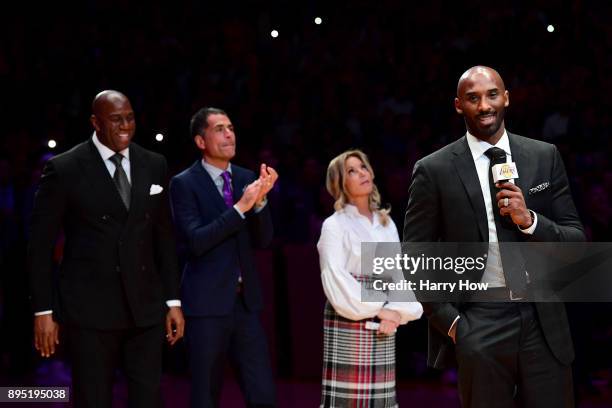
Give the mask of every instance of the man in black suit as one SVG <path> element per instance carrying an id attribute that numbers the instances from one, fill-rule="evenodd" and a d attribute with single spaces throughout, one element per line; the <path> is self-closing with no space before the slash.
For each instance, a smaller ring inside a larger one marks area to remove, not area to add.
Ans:
<path id="1" fill-rule="evenodd" d="M 275 393 L 266 340 L 259 318 L 263 305 L 259 279 L 255 266 L 253 248 L 268 246 L 272 239 L 272 221 L 266 195 L 273 187 L 278 176 L 274 168 L 261 164 L 259 178 L 253 172 L 229 162 L 235 155 L 236 140 L 232 122 L 224 111 L 214 108 L 202 108 L 191 119 L 191 136 L 203 156 L 190 167 L 173 178 L 170 184 L 172 211 L 180 242 L 185 249 L 187 261 L 184 269 L 181 290 L 181 298 L 186 315 L 187 341 L 192 378 L 191 407 L 198 408 L 219 406 L 225 360 L 224 355 L 228 353 L 239 375 L 239 382 L 249 407 L 269 407 L 274 405 Z"/>
<path id="2" fill-rule="evenodd" d="M 102 91 L 93 100 L 91 122 L 96 131 L 90 139 L 51 159 L 46 164 L 35 199 L 31 222 L 31 236 L 28 248 L 28 268 L 34 317 L 35 347 L 45 357 L 52 356 L 59 341 L 59 321 L 66 324 L 72 358 L 73 398 L 75 407 L 111 407 L 114 370 L 120 361 L 128 381 L 128 402 L 130 407 L 160 407 L 161 356 L 165 325 L 166 338 L 173 345 L 183 334 L 184 322 L 178 298 L 178 270 L 166 186 L 166 162 L 163 156 L 147 150 L 131 142 L 135 129 L 134 113 L 127 97 L 117 91 Z M 65 245 L 57 281 L 54 276 L 52 263 L 55 241 L 61 228 L 65 234 Z"/>
<path id="3" fill-rule="evenodd" d="M 504 111 L 509 104 L 509 95 L 499 74 L 491 68 L 478 66 L 467 70 L 459 80 L 454 109 L 464 117 L 467 129 L 465 136 L 417 162 L 414 169 L 405 218 L 403 239 L 407 242 L 537 242 L 584 241 L 584 233 L 570 194 L 567 176 L 559 153 L 553 145 L 505 132 Z M 493 244 L 488 246 L 487 264 L 480 279 L 495 288 L 486 292 L 491 302 L 465 302 L 425 303 L 424 308 L 429 324 L 429 364 L 440 369 L 456 355 L 460 397 L 463 406 L 468 407 L 567 407 L 573 407 L 571 364 L 574 356 L 564 305 L 559 303 L 532 303 L 521 301 L 529 292 L 529 260 L 520 268 L 512 267 L 518 262 L 510 262 L 508 249 Z M 490 161 L 501 158 L 516 163 L 520 178 L 493 186 L 490 177 Z M 524 191 L 533 190 L 537 193 L 525 195 Z"/>

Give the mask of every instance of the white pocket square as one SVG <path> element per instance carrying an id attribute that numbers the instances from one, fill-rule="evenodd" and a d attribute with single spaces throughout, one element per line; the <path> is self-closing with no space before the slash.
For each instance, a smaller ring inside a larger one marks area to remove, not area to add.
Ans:
<path id="1" fill-rule="evenodd" d="M 547 181 L 547 182 L 542 183 L 537 186 L 534 187 L 529 189 L 529 195 L 533 195 L 546 189 L 550 187 L 550 182 Z"/>
<path id="2" fill-rule="evenodd" d="M 163 191 L 163 187 L 160 187 L 162 186 L 156 184 L 152 184 L 150 188 L 150 190 L 149 194 L 151 195 L 155 195 L 160 193 Z"/>

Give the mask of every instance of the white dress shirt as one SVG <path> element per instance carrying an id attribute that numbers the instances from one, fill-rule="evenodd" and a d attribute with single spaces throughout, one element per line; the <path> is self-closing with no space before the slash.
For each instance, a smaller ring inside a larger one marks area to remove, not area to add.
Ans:
<path id="1" fill-rule="evenodd" d="M 489 242 L 494 243 L 498 241 L 493 210 L 498 211 L 497 203 L 493 204 L 489 186 L 490 159 L 484 153 L 490 148 L 494 146 L 484 141 L 478 139 L 468 132 L 466 136 L 468 144 L 474 160 L 484 200 L 486 211 L 489 236 Z M 486 267 L 481 281 L 489 283 L 489 287 L 506 287 L 500 253 L 498 245 L 490 245 L 489 247 Z M 495 146 L 505 151 L 507 156 L 507 162 L 513 162 L 507 133 L 504 129 L 503 135 Z M 533 234 L 537 224 L 537 215 L 532 212 L 534 216 L 533 224 L 526 230 L 518 229 L 527 234 Z"/>
<path id="2" fill-rule="evenodd" d="M 93 142 L 99 152 L 110 175 L 113 179 L 116 168 L 114 162 L 109 159 L 117 153 L 100 142 L 97 136 L 96 132 L 94 132 L 92 139 Z M 123 157 L 121 164 L 127 176 L 128 181 L 131 185 L 131 174 L 129 156 L 129 145 L 127 148 L 119 152 Z"/>
<path id="3" fill-rule="evenodd" d="M 317 245 L 319 256 L 323 289 L 328 300 L 338 314 L 348 319 L 355 320 L 360 320 L 374 317 L 384 308 L 396 311 L 401 315 L 401 325 L 421 317 L 423 309 L 419 302 L 361 302 L 361 283 L 356 280 L 355 276 L 361 276 L 361 242 L 399 242 L 399 236 L 395 225 L 391 219 L 385 227 L 380 222 L 380 217 L 378 213 L 374 213 L 372 222 L 366 217 L 360 214 L 355 206 L 349 204 L 326 219 L 323 224 L 320 238 Z"/>
<path id="4" fill-rule="evenodd" d="M 496 145 L 492 145 L 485 141 L 479 139 L 467 132 L 466 137 L 476 168 L 484 200 L 486 211 L 489 236 L 489 242 L 497 244 L 498 240 L 493 210 L 498 211 L 497 203 L 493 204 L 489 186 L 489 181 L 490 159 L 484 154 L 490 147 L 497 147 L 505 151 L 508 164 L 513 161 L 509 140 L 506 130 L 504 130 L 502 136 Z M 489 283 L 490 288 L 506 286 L 500 253 L 498 245 L 489 245 L 486 266 L 482 277 L 481 282 Z M 533 223 L 529 228 L 525 229 L 518 228 L 522 233 L 532 235 L 537 225 L 537 215 L 534 211 L 529 210 L 533 217 Z M 460 316 L 457 316 L 453 322 L 449 330 L 450 334 Z"/>

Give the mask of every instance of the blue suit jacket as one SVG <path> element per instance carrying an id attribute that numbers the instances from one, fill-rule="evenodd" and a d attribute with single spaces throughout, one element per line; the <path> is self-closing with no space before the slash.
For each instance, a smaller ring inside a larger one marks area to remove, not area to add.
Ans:
<path id="1" fill-rule="evenodd" d="M 242 276 L 245 304 L 250 311 L 260 311 L 263 303 L 259 279 L 256 269 L 253 251 L 254 247 L 265 247 L 272 241 L 273 229 L 268 204 L 258 214 L 251 210 L 245 214 L 246 220 L 232 207 L 228 208 L 212 179 L 199 160 L 189 168 L 172 178 L 170 185 L 172 212 L 178 235 L 179 246 L 183 249 L 186 260 L 181 283 L 181 298 L 184 313 L 188 316 L 217 316 L 229 314 L 234 306 L 238 279 L 240 272 Z M 255 173 L 251 171 L 232 164 L 232 184 L 235 203 L 239 200 L 246 185 L 257 179 Z"/>

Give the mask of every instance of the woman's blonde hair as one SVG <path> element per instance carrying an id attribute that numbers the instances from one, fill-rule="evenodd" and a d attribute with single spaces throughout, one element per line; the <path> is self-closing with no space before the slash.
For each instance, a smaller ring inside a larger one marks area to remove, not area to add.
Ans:
<path id="1" fill-rule="evenodd" d="M 326 186 L 327 190 L 335 200 L 334 207 L 336 211 L 343 209 L 349 202 L 349 198 L 346 189 L 345 180 L 346 162 L 351 156 L 361 160 L 374 180 L 374 172 L 366 154 L 360 150 L 355 149 L 346 151 L 331 160 L 328 166 L 326 178 Z M 369 207 L 371 211 L 379 213 L 380 221 L 383 226 L 387 225 L 389 221 L 389 215 L 390 209 L 381 209 L 381 199 L 376 184 L 373 183 L 372 191 L 369 196 Z"/>

